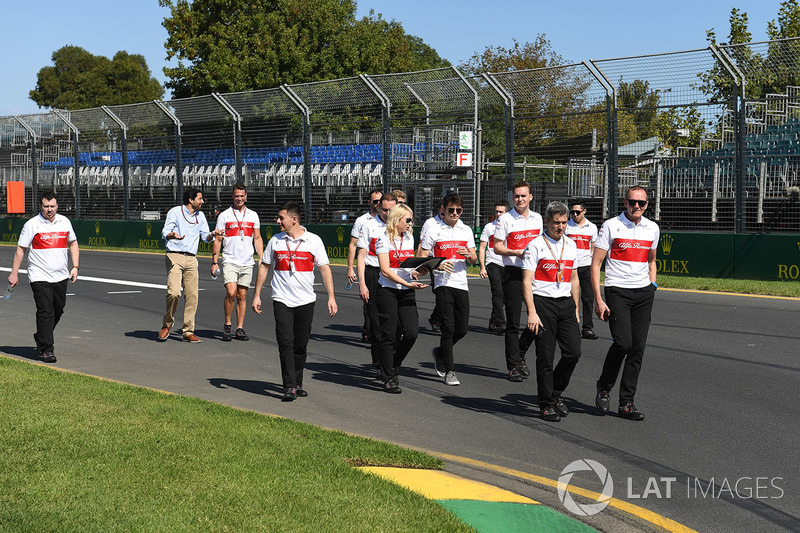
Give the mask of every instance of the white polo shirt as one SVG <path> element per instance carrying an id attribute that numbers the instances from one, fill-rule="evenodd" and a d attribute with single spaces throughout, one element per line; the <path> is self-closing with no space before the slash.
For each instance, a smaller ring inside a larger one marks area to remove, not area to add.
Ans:
<path id="1" fill-rule="evenodd" d="M 426 236 L 429 231 L 439 223 L 442 221 L 438 214 L 434 216 L 427 219 L 423 225 L 420 231 L 419 237 L 420 239 L 420 243 L 422 243 Z"/>
<path id="2" fill-rule="evenodd" d="M 569 218 L 565 234 L 569 237 L 576 243 L 578 251 L 578 267 L 583 267 L 590 266 L 592 262 L 591 244 L 597 240 L 598 230 L 595 224 L 584 218 L 583 224 L 579 225 L 571 218 Z"/>
<path id="3" fill-rule="evenodd" d="M 533 294 L 553 298 L 571 296 L 571 278 L 573 270 L 577 268 L 577 248 L 575 243 L 571 238 L 563 237 L 557 241 L 544 234 L 531 240 L 525 250 L 522 267 L 525 270 L 535 271 L 532 284 Z M 562 278 L 560 281 L 558 276 L 559 264 L 562 272 Z"/>
<path id="4" fill-rule="evenodd" d="M 607 251 L 605 271 L 605 286 L 612 286 L 626 288 L 641 288 L 650 284 L 648 257 L 649 251 L 657 248 L 660 232 L 658 224 L 642 216 L 638 224 L 631 222 L 624 212 L 617 217 L 608 220 L 603 223 L 599 231 L 595 247 Z"/>
<path id="5" fill-rule="evenodd" d="M 69 278 L 68 259 L 68 244 L 77 240 L 75 233 L 70 221 L 64 216 L 56 214 L 52 223 L 41 214 L 27 221 L 22 228 L 18 241 L 18 246 L 29 249 L 28 256 L 28 277 L 30 282 L 40 282 L 57 283 Z"/>
<path id="6" fill-rule="evenodd" d="M 224 262 L 244 266 L 250 266 L 254 264 L 254 237 L 260 230 L 260 221 L 258 215 L 253 211 L 244 207 L 240 212 L 231 207 L 219 214 L 216 223 L 216 228 L 225 230 L 223 241 L 222 257 Z"/>
<path id="7" fill-rule="evenodd" d="M 445 261 L 453 263 L 454 269 L 452 273 L 447 273 L 437 269 L 434 270 L 434 287 L 444 286 L 462 290 L 468 290 L 466 257 L 457 253 L 458 247 L 475 248 L 474 236 L 472 230 L 459 219 L 454 226 L 450 226 L 440 218 L 438 223 L 432 226 L 421 241 L 422 248 L 432 251 L 434 257 L 444 257 Z"/>
<path id="8" fill-rule="evenodd" d="M 297 307 L 311 303 L 317 299 L 314 290 L 314 267 L 330 264 L 322 239 L 316 235 L 304 229 L 304 233 L 296 239 L 291 239 L 285 231 L 275 235 L 269 240 L 261 261 L 268 265 L 273 265 L 273 274 L 271 283 L 273 300 L 278 301 L 289 307 Z"/>
<path id="9" fill-rule="evenodd" d="M 385 230 L 379 237 L 376 242 L 376 251 L 378 255 L 383 254 L 388 254 L 390 268 L 406 281 L 410 283 L 414 281 L 411 276 L 412 269 L 399 268 L 399 265 L 406 259 L 410 257 L 414 257 L 415 252 L 413 234 L 407 233 L 395 238 L 392 242 Z M 410 288 L 394 282 L 385 277 L 382 272 L 379 276 L 379 282 L 381 286 L 389 288 L 406 290 Z"/>
<path id="10" fill-rule="evenodd" d="M 381 234 L 385 233 L 386 229 L 386 223 L 379 217 L 374 217 L 367 221 L 362 226 L 361 231 L 357 243 L 357 248 L 362 248 L 367 250 L 365 257 L 365 264 L 372 267 L 379 267 L 379 264 L 375 246 L 377 241 Z"/>
<path id="11" fill-rule="evenodd" d="M 504 214 L 498 219 L 495 234 L 495 242 L 505 242 L 505 246 L 512 250 L 524 250 L 528 243 L 543 231 L 543 221 L 541 215 L 529 209 L 528 217 L 524 217 L 513 208 L 512 210 Z M 504 266 L 509 266 L 522 267 L 522 258 L 514 256 L 501 256 L 503 261 Z"/>
<path id="12" fill-rule="evenodd" d="M 368 211 L 356 219 L 351 230 L 351 237 L 358 239 L 360 235 L 363 225 L 368 221 L 374 219 L 373 215 Z"/>
<path id="13" fill-rule="evenodd" d="M 484 263 L 485 265 L 492 264 L 503 266 L 502 256 L 500 256 L 494 252 L 494 246 L 496 227 L 496 221 L 492 221 L 485 225 L 481 234 L 480 242 L 486 242 L 487 246 L 485 250 L 485 258 Z"/>

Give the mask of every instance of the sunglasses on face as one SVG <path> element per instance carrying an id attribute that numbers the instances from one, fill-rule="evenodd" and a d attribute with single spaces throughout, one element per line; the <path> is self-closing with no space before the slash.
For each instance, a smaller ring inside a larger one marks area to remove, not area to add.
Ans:
<path id="1" fill-rule="evenodd" d="M 375 205 L 380 203 L 381 201 L 380 197 L 379 199 L 372 200 L 372 204 Z"/>
<path id="2" fill-rule="evenodd" d="M 574 216 L 580 215 L 583 211 L 581 210 L 572 210 L 571 213 Z"/>
<path id="3" fill-rule="evenodd" d="M 628 199 L 627 202 L 630 207 L 644 207 L 648 202 L 648 200 L 640 200 Z"/>
<path id="4" fill-rule="evenodd" d="M 405 221 L 406 224 L 412 224 L 414 219 L 412 218 L 406 218 Z"/>
<path id="5" fill-rule="evenodd" d="M 463 208 L 459 207 L 451 207 L 447 209 L 449 210 L 448 211 L 451 215 L 454 214 L 459 214 L 459 215 L 463 212 Z"/>

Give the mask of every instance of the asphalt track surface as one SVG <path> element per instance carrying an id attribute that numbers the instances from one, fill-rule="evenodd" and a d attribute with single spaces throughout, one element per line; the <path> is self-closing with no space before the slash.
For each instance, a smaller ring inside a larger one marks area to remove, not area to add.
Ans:
<path id="1" fill-rule="evenodd" d="M 166 343 L 155 340 L 164 310 L 165 265 L 163 255 L 81 251 L 81 279 L 70 287 L 66 312 L 55 333 L 58 367 L 282 416 L 426 450 L 445 458 L 450 471 L 512 490 L 566 513 L 554 487 L 563 469 L 575 460 L 591 459 L 603 465 L 614 480 L 613 503 L 597 515 L 580 519 L 601 530 L 693 529 L 699 531 L 800 531 L 800 465 L 798 461 L 800 366 L 800 300 L 658 290 L 636 403 L 647 419 L 637 423 L 601 414 L 594 406 L 595 384 L 610 338 L 606 324 L 595 324 L 600 340 L 583 342 L 583 354 L 565 396 L 572 414 L 557 424 L 540 421 L 534 380 L 516 383 L 506 381 L 502 339 L 486 332 L 490 302 L 488 281 L 472 277 L 470 332 L 455 348 L 456 370 L 462 385 L 449 388 L 435 374 L 429 351 L 439 340 L 425 326 L 434 301 L 430 288 L 417 293 L 422 334 L 401 371 L 402 395 L 383 394 L 371 368 L 368 348 L 360 342 L 361 303 L 355 290 L 344 291 L 345 268 L 333 266 L 339 314 L 332 319 L 326 315 L 324 291 L 320 284 L 304 385 L 310 396 L 291 403 L 281 403 L 280 373 L 268 287 L 261 317 L 249 309 L 245 323 L 250 342 L 221 343 L 223 286 L 209 277 L 209 258 L 200 258 L 201 288 L 196 331 L 203 344 L 182 343 L 176 330 Z M 32 337 L 35 305 L 24 276 L 10 300 L 0 300 L 0 352 L 22 359 L 36 360 Z M 599 493 L 604 486 L 593 471 L 576 472 L 570 485 Z M 0 272 L 9 272 L 15 247 L 0 246 Z"/>

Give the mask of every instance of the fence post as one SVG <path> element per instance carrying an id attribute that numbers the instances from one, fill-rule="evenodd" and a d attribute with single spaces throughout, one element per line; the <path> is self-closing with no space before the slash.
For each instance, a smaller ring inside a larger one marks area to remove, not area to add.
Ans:
<path id="1" fill-rule="evenodd" d="M 377 97 L 381 104 L 382 108 L 382 164 L 383 194 L 390 193 L 391 163 L 391 101 L 387 95 L 382 91 L 374 81 L 364 74 L 360 74 L 359 77 L 373 94 Z"/>
<path id="2" fill-rule="evenodd" d="M 211 92 L 211 95 L 231 116 L 234 122 L 233 126 L 234 142 L 234 149 L 236 173 L 236 182 L 243 182 L 244 180 L 243 176 L 241 146 L 241 117 L 235 109 L 218 93 Z"/>
<path id="3" fill-rule="evenodd" d="M 81 211 L 80 198 L 80 190 L 79 186 L 80 182 L 79 149 L 79 136 L 80 132 L 78 129 L 61 111 L 54 109 L 53 111 L 55 115 L 61 119 L 74 133 L 73 150 L 73 175 L 74 183 L 75 205 L 75 218 L 79 220 Z"/>
<path id="4" fill-rule="evenodd" d="M 504 113 L 505 160 L 505 164 L 507 199 L 510 205 L 514 205 L 511 196 L 513 192 L 514 178 L 514 115 L 514 102 L 513 95 L 509 92 L 489 73 L 484 73 L 484 78 L 491 87 L 496 91 L 503 101 Z"/>
<path id="5" fill-rule="evenodd" d="M 182 201 L 183 192 L 182 161 L 182 142 L 181 144 L 182 135 L 181 131 L 182 123 L 174 113 L 170 111 L 164 102 L 159 100 L 153 100 L 154 104 L 174 123 L 175 137 L 176 169 L 177 195 L 178 202 Z"/>
<path id="6" fill-rule="evenodd" d="M 30 159 L 32 171 L 31 177 L 32 179 L 32 204 L 34 214 L 37 210 L 37 204 L 38 174 L 37 170 L 38 160 L 36 150 L 36 135 L 34 130 L 17 115 L 13 115 L 13 117 L 26 131 L 31 136 L 31 159 Z"/>
<path id="7" fill-rule="evenodd" d="M 128 171 L 127 148 L 127 125 L 121 120 L 106 106 L 101 106 L 101 108 L 121 129 L 122 137 L 121 141 L 122 149 L 122 167 L 123 189 L 123 221 L 129 221 L 129 190 Z"/>
<path id="8" fill-rule="evenodd" d="M 311 111 L 309 106 L 287 85 L 280 85 L 281 89 L 298 109 L 302 115 L 303 125 L 303 166 L 306 214 L 309 222 L 313 222 L 313 196 L 312 192 L 313 184 L 311 172 L 311 141 L 310 118 Z"/>

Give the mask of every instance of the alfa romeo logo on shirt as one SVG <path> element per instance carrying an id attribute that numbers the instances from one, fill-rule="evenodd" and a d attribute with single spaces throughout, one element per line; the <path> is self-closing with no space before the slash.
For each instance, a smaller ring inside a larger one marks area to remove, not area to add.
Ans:
<path id="1" fill-rule="evenodd" d="M 557 489 L 558 497 L 564 505 L 567 510 L 579 516 L 591 516 L 600 512 L 606 508 L 610 501 L 613 495 L 613 481 L 611 476 L 603 465 L 596 461 L 588 459 L 581 459 L 573 462 L 565 467 L 558 479 Z M 582 504 L 577 503 L 573 498 L 569 490 L 570 482 L 575 473 L 581 471 L 593 471 L 599 478 L 603 484 L 603 488 L 599 498 L 594 503 Z"/>

